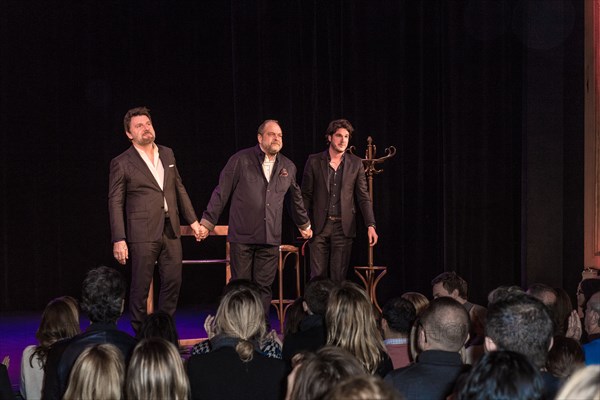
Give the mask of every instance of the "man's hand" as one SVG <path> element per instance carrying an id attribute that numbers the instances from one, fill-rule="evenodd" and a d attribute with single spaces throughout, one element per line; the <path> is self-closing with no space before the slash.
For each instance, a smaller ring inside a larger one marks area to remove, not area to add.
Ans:
<path id="1" fill-rule="evenodd" d="M 203 240 L 207 238 L 210 232 L 204 225 L 200 224 L 198 224 L 199 226 L 198 230 L 198 234 L 196 237 L 198 241 L 199 241 Z"/>
<path id="2" fill-rule="evenodd" d="M 299 229 L 299 230 L 301 234 L 303 239 L 308 239 L 312 238 L 312 234 L 313 234 L 311 229 L 310 227 L 305 230 Z"/>
<path id="3" fill-rule="evenodd" d="M 201 226 L 198 221 L 194 221 L 190 226 L 190 228 L 194 231 L 194 235 L 196 239 L 196 241 L 200 241 L 204 239 L 201 234 L 200 228 Z"/>
<path id="4" fill-rule="evenodd" d="M 378 236 L 376 232 L 375 227 L 371 226 L 369 226 L 368 229 L 368 233 L 369 245 L 372 247 L 376 245 L 378 241 Z"/>
<path id="5" fill-rule="evenodd" d="M 125 265 L 128 258 L 128 247 L 125 240 L 120 240 L 122 241 L 115 242 L 113 245 L 113 254 L 115 258 L 120 264 Z"/>

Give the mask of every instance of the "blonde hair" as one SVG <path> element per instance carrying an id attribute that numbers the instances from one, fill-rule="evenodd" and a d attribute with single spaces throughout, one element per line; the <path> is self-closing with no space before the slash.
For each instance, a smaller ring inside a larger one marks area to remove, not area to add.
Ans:
<path id="1" fill-rule="evenodd" d="M 329 392 L 328 399 L 333 400 L 401 400 L 400 395 L 387 383 L 379 376 L 367 375 L 349 377 L 338 384 Z"/>
<path id="2" fill-rule="evenodd" d="M 419 316 L 422 312 L 429 304 L 428 298 L 424 295 L 418 292 L 407 292 L 403 294 L 402 293 L 401 298 L 405 299 L 411 302 L 415 307 L 416 311 L 416 315 Z"/>
<path id="3" fill-rule="evenodd" d="M 581 369 L 580 369 L 572 375 L 562 387 L 558 393 L 555 399 L 558 400 L 583 399 L 596 400 L 600 400 L 600 365 L 590 365 Z"/>
<path id="4" fill-rule="evenodd" d="M 386 352 L 385 346 L 377 326 L 375 314 L 369 298 L 364 290 L 352 282 L 343 282 L 340 286 L 332 291 L 330 297 L 326 314 L 327 338 L 327 344 L 338 346 L 347 350 L 357 358 L 367 372 L 374 374 L 383 358 L 382 354 Z"/>
<path id="5" fill-rule="evenodd" d="M 67 388 L 63 398 L 64 400 L 95 399 L 103 399 L 118 400 L 123 397 L 123 386 L 125 371 L 123 356 L 120 350 L 115 346 L 111 344 L 98 344 L 87 348 L 78 356 L 71 370 Z"/>
<path id="6" fill-rule="evenodd" d="M 241 288 L 233 290 L 224 295 L 217 310 L 215 318 L 215 323 L 216 333 L 239 339 L 235 349 L 242 361 L 246 362 L 251 361 L 253 357 L 254 347 L 253 340 L 261 341 L 266 331 L 264 308 L 257 292 L 249 288 L 241 287 Z"/>
<path id="7" fill-rule="evenodd" d="M 126 394 L 128 399 L 158 400 L 163 399 L 186 400 L 190 392 L 189 382 L 180 356 L 174 345 L 164 339 L 155 337 L 142 340 L 136 345 L 127 372 Z"/>

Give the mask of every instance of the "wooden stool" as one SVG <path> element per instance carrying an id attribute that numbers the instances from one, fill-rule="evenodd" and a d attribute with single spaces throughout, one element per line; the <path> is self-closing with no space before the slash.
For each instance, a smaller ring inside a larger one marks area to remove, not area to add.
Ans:
<path id="1" fill-rule="evenodd" d="M 284 322 L 286 313 L 289 306 L 294 303 L 295 299 L 285 299 L 283 291 L 283 272 L 287 259 L 291 255 L 295 255 L 296 287 L 296 298 L 300 297 L 301 293 L 300 284 L 300 265 L 299 248 L 292 245 L 279 245 L 279 252 L 278 275 L 278 299 L 272 299 L 271 304 L 277 309 L 277 314 L 280 324 L 280 333 L 283 333 Z"/>
<path id="2" fill-rule="evenodd" d="M 376 293 L 376 289 L 379 282 L 387 272 L 387 267 L 383 266 L 355 266 L 354 269 L 355 274 L 359 276 L 365 286 L 366 289 L 372 302 L 381 313 L 381 308 L 377 302 Z"/>

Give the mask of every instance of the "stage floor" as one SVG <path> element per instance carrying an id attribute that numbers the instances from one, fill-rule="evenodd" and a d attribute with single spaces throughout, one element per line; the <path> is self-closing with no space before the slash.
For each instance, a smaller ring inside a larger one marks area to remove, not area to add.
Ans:
<path id="1" fill-rule="evenodd" d="M 0 360 L 6 356 L 10 356 L 9 377 L 15 391 L 17 391 L 20 383 L 20 367 L 22 351 L 26 346 L 37 343 L 35 335 L 41 317 L 42 311 L 37 312 L 8 312 L 0 313 Z M 194 339 L 206 338 L 206 333 L 203 327 L 204 321 L 208 314 L 214 314 L 216 310 L 216 305 L 203 305 L 199 306 L 187 306 L 176 311 L 175 320 L 179 336 L 182 341 L 187 341 Z M 126 312 L 118 322 L 119 328 L 133 335 L 133 331 L 129 322 L 129 317 Z M 272 306 L 270 318 L 272 328 L 279 332 L 279 322 L 274 308 Z M 82 331 L 89 325 L 89 321 L 81 315 L 81 325 Z"/>

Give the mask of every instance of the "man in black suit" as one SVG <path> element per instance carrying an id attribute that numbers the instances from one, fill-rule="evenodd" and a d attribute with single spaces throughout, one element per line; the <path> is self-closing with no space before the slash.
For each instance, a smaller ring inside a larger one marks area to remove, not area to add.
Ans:
<path id="1" fill-rule="evenodd" d="M 303 205 L 301 191 L 296 182 L 296 168 L 293 162 L 280 153 L 283 143 L 283 132 L 277 120 L 266 120 L 259 126 L 257 134 L 258 145 L 241 150 L 231 157 L 221 172 L 218 185 L 214 190 L 200 222 L 200 238 L 204 239 L 217 223 L 226 205 L 230 200 L 228 239 L 230 243 L 230 259 L 232 271 L 232 279 L 247 279 L 259 285 L 265 313 L 268 313 L 272 297 L 271 286 L 276 274 L 281 241 L 282 217 L 284 198 L 288 197 L 291 204 L 290 210 L 292 218 L 303 237 L 307 239 L 312 236 L 311 225 Z"/>
<path id="2" fill-rule="evenodd" d="M 345 281 L 350 258 L 353 239 L 356 235 L 355 206 L 355 197 L 368 230 L 369 244 L 374 247 L 378 239 L 375 227 L 375 220 L 366 182 L 363 164 L 358 156 L 345 152 L 354 130 L 350 122 L 344 119 L 331 121 L 325 135 L 329 144 L 328 149 L 323 152 L 310 155 L 305 166 L 301 187 L 305 207 L 313 223 L 314 238 L 309 242 L 311 270 L 311 278 L 327 277 L 329 271 L 330 279 L 336 282 Z"/>
<path id="3" fill-rule="evenodd" d="M 143 106 L 129 110 L 124 117 L 125 133 L 133 146 L 112 160 L 110 166 L 109 189 L 109 212 L 114 256 L 123 266 L 131 253 L 132 263 L 132 278 L 130 296 L 131 326 L 137 331 L 146 316 L 146 301 L 156 262 L 158 262 L 161 283 L 158 310 L 174 315 L 181 285 L 182 253 L 180 238 L 180 213 L 191 226 L 199 241 L 199 224 L 190 200 L 176 166 L 174 154 L 170 148 L 155 144 L 155 134 L 149 110 Z"/>

